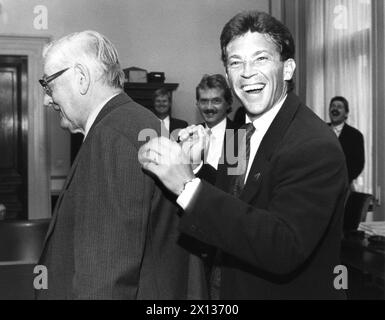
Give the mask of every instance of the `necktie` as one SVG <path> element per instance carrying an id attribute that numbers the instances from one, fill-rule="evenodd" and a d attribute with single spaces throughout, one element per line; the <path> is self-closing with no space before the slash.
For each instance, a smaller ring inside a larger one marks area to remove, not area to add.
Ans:
<path id="1" fill-rule="evenodd" d="M 238 197 L 243 189 L 246 174 L 250 155 L 250 141 L 251 137 L 255 131 L 255 128 L 252 122 L 243 125 L 239 130 L 238 134 L 244 133 L 244 136 L 242 140 L 241 146 L 238 153 L 239 161 L 241 163 L 240 168 L 239 175 L 234 176 L 233 184 L 231 189 L 231 194 Z M 210 295 L 212 300 L 219 300 L 220 296 L 221 268 L 220 270 L 221 260 L 221 250 L 218 249 L 215 256 L 212 269 L 210 283 Z"/>
<path id="2" fill-rule="evenodd" d="M 240 129 L 239 134 L 243 134 L 242 133 L 244 129 L 246 132 L 239 151 L 238 155 L 240 164 L 240 171 L 239 175 L 234 176 L 233 184 L 232 187 L 231 192 L 234 196 L 239 197 L 244 187 L 245 183 L 245 178 L 248 166 L 250 154 L 250 141 L 251 137 L 255 131 L 255 128 L 252 122 L 243 125 Z"/>

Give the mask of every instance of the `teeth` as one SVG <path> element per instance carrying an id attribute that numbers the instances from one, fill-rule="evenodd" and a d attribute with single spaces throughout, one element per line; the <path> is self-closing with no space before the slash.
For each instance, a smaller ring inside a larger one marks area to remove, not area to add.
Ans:
<path id="1" fill-rule="evenodd" d="M 265 86 L 265 84 L 254 84 L 250 85 L 246 85 L 242 87 L 244 91 L 249 91 L 262 90 Z"/>

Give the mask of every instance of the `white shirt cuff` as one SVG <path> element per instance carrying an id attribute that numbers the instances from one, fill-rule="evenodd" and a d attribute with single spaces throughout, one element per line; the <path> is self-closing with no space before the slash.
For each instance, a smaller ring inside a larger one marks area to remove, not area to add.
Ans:
<path id="1" fill-rule="evenodd" d="M 179 206 L 184 210 L 188 207 L 188 206 L 199 186 L 201 181 L 199 178 L 194 178 L 194 179 L 186 184 L 184 189 L 180 195 L 178 197 L 176 201 Z"/>

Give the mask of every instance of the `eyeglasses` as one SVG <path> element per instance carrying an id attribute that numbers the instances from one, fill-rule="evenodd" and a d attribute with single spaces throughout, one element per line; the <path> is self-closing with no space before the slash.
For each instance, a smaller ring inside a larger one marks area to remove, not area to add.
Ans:
<path id="1" fill-rule="evenodd" d="M 198 100 L 198 103 L 203 106 L 207 106 L 211 103 L 213 105 L 218 106 L 222 104 L 223 103 L 223 99 L 221 98 L 205 99 L 203 98 Z"/>
<path id="2" fill-rule="evenodd" d="M 39 82 L 42 86 L 44 90 L 44 91 L 48 96 L 52 96 L 52 91 L 48 84 L 55 79 L 61 75 L 70 68 L 68 67 L 53 74 L 47 77 L 45 76 L 43 76 L 43 78 L 39 80 Z"/>

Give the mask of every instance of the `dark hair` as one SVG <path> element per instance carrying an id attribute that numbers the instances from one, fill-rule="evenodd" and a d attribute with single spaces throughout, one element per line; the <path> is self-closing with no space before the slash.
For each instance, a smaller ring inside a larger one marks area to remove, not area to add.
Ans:
<path id="1" fill-rule="evenodd" d="M 267 34 L 276 46 L 280 55 L 281 61 L 285 61 L 290 58 L 294 59 L 295 53 L 295 46 L 293 38 L 288 28 L 279 21 L 270 15 L 264 12 L 254 11 L 248 11 L 246 12 L 242 12 L 236 15 L 230 20 L 226 24 L 223 29 L 220 38 L 221 52 L 221 56 L 225 69 L 227 64 L 227 57 L 226 48 L 229 43 L 236 38 L 241 36 L 249 32 L 257 32 L 263 34 Z M 292 79 L 288 81 L 288 91 L 291 91 L 294 87 L 294 83 Z"/>
<path id="2" fill-rule="evenodd" d="M 215 74 L 211 75 L 205 74 L 202 78 L 200 82 L 196 88 L 196 98 L 197 102 L 200 98 L 200 95 L 199 90 L 215 89 L 219 89 L 223 90 L 224 96 L 224 98 L 226 102 L 229 106 L 229 112 L 231 111 L 231 107 L 233 100 L 232 94 L 230 89 L 224 76 L 220 74 Z"/>
<path id="3" fill-rule="evenodd" d="M 171 102 L 171 98 L 170 93 L 168 89 L 164 87 L 162 87 L 154 91 L 153 97 L 153 101 L 155 101 L 156 98 L 160 96 L 167 96 L 169 101 L 170 102 Z"/>
<path id="4" fill-rule="evenodd" d="M 345 110 L 346 113 L 349 113 L 349 104 L 346 98 L 345 98 L 341 96 L 336 96 L 332 98 L 329 105 L 329 110 L 331 106 L 334 101 L 339 101 L 343 103 Z"/>

